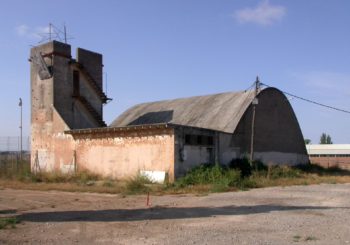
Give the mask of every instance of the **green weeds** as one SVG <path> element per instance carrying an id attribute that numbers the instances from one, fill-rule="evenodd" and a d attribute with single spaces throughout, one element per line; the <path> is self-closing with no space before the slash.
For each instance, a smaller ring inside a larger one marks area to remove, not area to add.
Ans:
<path id="1" fill-rule="evenodd" d="M 4 229 L 9 227 L 14 228 L 17 226 L 15 225 L 19 223 L 19 220 L 15 217 L 8 217 L 6 218 L 0 218 L 0 229 Z"/>

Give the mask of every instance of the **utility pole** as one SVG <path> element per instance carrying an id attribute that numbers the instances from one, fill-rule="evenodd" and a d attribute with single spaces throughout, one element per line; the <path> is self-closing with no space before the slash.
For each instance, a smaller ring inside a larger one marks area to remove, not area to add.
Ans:
<path id="1" fill-rule="evenodd" d="M 19 98 L 20 114 L 20 128 L 19 126 L 20 130 L 20 160 L 22 160 L 22 138 L 23 140 L 22 133 L 22 100 L 23 99 Z"/>
<path id="2" fill-rule="evenodd" d="M 254 156 L 254 143 L 255 125 L 255 120 L 256 106 L 258 103 L 257 95 L 259 91 L 260 85 L 259 77 L 257 76 L 255 83 L 255 93 L 254 98 L 252 102 L 252 110 L 253 108 L 252 116 L 251 133 L 251 138 L 250 155 L 250 162 L 251 166 L 253 164 Z"/>

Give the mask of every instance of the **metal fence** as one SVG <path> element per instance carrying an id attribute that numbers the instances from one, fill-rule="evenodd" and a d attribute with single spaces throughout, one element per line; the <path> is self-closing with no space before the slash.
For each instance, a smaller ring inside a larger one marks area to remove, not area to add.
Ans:
<path id="1" fill-rule="evenodd" d="M 30 137 L 22 137 L 22 153 L 21 150 L 21 137 L 0 137 L 0 176 L 7 173 L 14 173 L 22 171 L 23 167 L 28 167 L 30 162 Z"/>
<path id="2" fill-rule="evenodd" d="M 20 152 L 21 146 L 21 138 L 19 137 L 11 137 L 7 136 L 9 137 L 0 137 L 0 152 Z M 26 152 L 30 151 L 30 137 L 26 136 L 28 137 L 22 137 L 22 151 Z"/>

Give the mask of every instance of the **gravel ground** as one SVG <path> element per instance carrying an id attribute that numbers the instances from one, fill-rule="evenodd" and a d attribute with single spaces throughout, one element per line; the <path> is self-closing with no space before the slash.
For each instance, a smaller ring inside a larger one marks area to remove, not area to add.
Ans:
<path id="1" fill-rule="evenodd" d="M 6 189 L 0 190 L 0 216 L 18 215 L 22 221 L 15 229 L 8 228 L 0 230 L 0 244 L 328 244 L 350 244 L 350 184 L 323 184 L 321 185 L 266 188 L 242 192 L 221 193 L 202 196 L 184 195 L 150 196 L 151 206 L 146 206 L 146 196 L 129 196 L 83 193 L 73 193 L 50 191 L 48 192 Z"/>

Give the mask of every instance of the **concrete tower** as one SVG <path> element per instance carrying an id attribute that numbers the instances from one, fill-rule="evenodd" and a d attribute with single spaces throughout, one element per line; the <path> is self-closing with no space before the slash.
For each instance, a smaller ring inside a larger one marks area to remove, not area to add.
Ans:
<path id="1" fill-rule="evenodd" d="M 46 166 L 41 166 L 47 169 L 62 168 L 62 163 L 72 162 L 71 158 L 72 152 L 64 151 L 58 160 L 58 155 L 53 153 L 58 151 L 62 144 L 70 144 L 69 136 L 63 134 L 64 130 L 103 127 L 107 126 L 103 120 L 103 105 L 108 99 L 103 91 L 102 84 L 102 55 L 94 52 L 78 48 L 76 54 L 76 59 L 72 59 L 71 54 L 71 46 L 67 44 L 55 41 L 52 41 L 32 48 L 30 53 L 31 69 L 31 135 L 32 157 L 32 168 L 40 168 L 40 163 L 49 164 Z M 67 140 L 69 141 L 65 143 L 61 140 Z"/>

